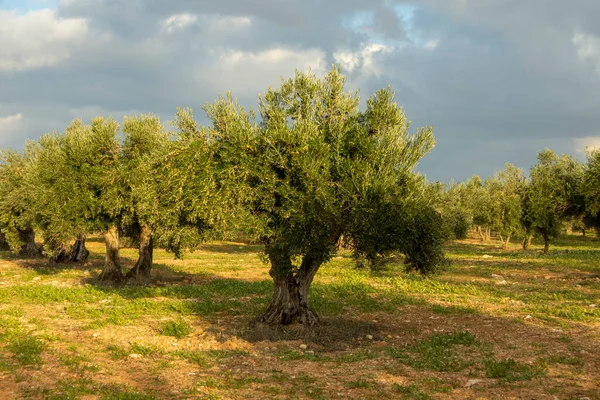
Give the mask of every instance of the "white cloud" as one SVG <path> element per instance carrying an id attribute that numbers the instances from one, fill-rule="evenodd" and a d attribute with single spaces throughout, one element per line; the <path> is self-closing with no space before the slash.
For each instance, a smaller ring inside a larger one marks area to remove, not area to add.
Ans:
<path id="1" fill-rule="evenodd" d="M 218 30 L 241 29 L 246 28 L 252 26 L 252 18 L 248 17 L 237 16 L 235 17 L 222 17 L 217 19 L 211 18 L 213 22 L 212 25 L 213 29 Z"/>
<path id="2" fill-rule="evenodd" d="M 430 40 L 426 43 L 425 43 L 424 47 L 427 49 L 433 50 L 433 49 L 437 48 L 438 44 L 439 44 L 439 40 Z"/>
<path id="3" fill-rule="evenodd" d="M 198 18 L 197 16 L 192 14 L 187 13 L 178 14 L 172 15 L 162 21 L 162 27 L 165 32 L 170 33 L 187 28 L 197 22 Z"/>
<path id="4" fill-rule="evenodd" d="M 377 63 L 376 57 L 380 54 L 390 53 L 393 49 L 381 44 L 368 44 L 363 46 L 360 50 L 354 52 L 346 51 L 336 51 L 333 55 L 335 62 L 342 66 L 343 70 L 350 73 L 356 70 L 360 70 L 364 76 L 380 76 L 381 70 Z"/>
<path id="5" fill-rule="evenodd" d="M 582 153 L 584 154 L 588 152 L 600 149 L 600 136 L 586 136 L 588 137 L 577 138 L 573 139 L 575 149 L 578 153 Z"/>
<path id="6" fill-rule="evenodd" d="M 245 95 L 255 96 L 263 91 L 269 86 L 278 84 L 281 76 L 288 77 L 293 76 L 295 69 L 305 71 L 309 69 L 318 76 L 323 75 L 327 69 L 326 55 L 322 49 L 292 49 L 277 47 L 257 52 L 250 52 L 238 50 L 231 50 L 223 53 L 205 76 L 210 76 L 211 85 L 220 93 L 232 89 L 234 96 Z"/>
<path id="7" fill-rule="evenodd" d="M 87 21 L 81 18 L 59 18 L 54 10 L 44 9 L 21 14 L 14 10 L 10 11 L 0 11 L 0 66 L 0 70 L 25 70 L 53 66 L 69 58 L 74 46 L 84 40 L 88 30 Z"/>
<path id="8" fill-rule="evenodd" d="M 572 40 L 573 44 L 576 46 L 578 55 L 581 60 L 590 62 L 594 64 L 597 73 L 600 74 L 600 38 L 596 36 L 579 32 L 574 34 Z"/>

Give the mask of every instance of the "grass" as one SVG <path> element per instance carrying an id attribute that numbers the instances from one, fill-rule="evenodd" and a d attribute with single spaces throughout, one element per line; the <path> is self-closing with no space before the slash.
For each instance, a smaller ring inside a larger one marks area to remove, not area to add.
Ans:
<path id="1" fill-rule="evenodd" d="M 531 365 L 520 363 L 511 358 L 507 358 L 499 361 L 491 359 L 486 362 L 486 377 L 499 379 L 503 381 L 510 382 L 529 380 L 535 377 L 539 377 L 545 373 L 545 369 L 540 365 Z"/>
<path id="2" fill-rule="evenodd" d="M 184 319 L 180 319 L 175 321 L 168 321 L 163 323 L 160 331 L 162 335 L 174 337 L 178 339 L 182 339 L 191 333 L 193 329 Z"/>
<path id="3" fill-rule="evenodd" d="M 436 334 L 426 339 L 416 341 L 416 342 L 401 349 L 393 348 L 388 349 L 388 355 L 401 362 L 416 369 L 443 372 L 459 372 L 472 365 L 473 363 L 458 353 L 455 348 L 457 345 L 464 346 L 471 346 L 479 344 L 478 340 L 470 333 L 465 331 L 442 334 Z"/>
<path id="4" fill-rule="evenodd" d="M 448 243 L 446 249 L 453 266 L 438 275 L 426 278 L 403 272 L 402 257 L 376 271 L 353 268 L 351 253 L 342 251 L 317 273 L 309 298 L 323 322 L 314 328 L 294 326 L 275 329 L 247 324 L 268 304 L 273 284 L 260 257 L 261 246 L 230 242 L 209 243 L 175 261 L 166 252 L 157 249 L 152 279 L 143 284 L 105 285 L 96 281 L 103 254 L 103 244 L 94 238 L 90 239 L 91 261 L 88 265 L 51 265 L 41 261 L 17 261 L 8 253 L 0 251 L 0 388 L 23 398 L 76 399 L 94 396 L 101 399 L 218 398 L 405 398 L 410 399 L 459 398 L 468 379 L 483 381 L 471 389 L 480 397 L 527 397 L 531 393 L 547 393 L 562 398 L 598 398 L 600 375 L 596 350 L 600 327 L 600 243 L 597 239 L 566 236 L 554 243 L 549 254 L 540 253 L 540 242 L 527 252 L 514 247 L 505 251 L 496 243 L 482 243 L 472 239 Z M 122 249 L 122 258 L 127 265 L 135 263 L 136 249 Z M 56 379 L 46 378 L 48 369 Z"/>

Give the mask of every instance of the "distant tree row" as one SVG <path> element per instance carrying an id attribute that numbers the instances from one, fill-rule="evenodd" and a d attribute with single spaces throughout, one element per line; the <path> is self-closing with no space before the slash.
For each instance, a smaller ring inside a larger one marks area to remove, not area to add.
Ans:
<path id="1" fill-rule="evenodd" d="M 199 127 L 190 109 L 179 109 L 172 124 L 174 132 L 167 131 L 155 115 L 127 116 L 120 126 L 113 118 L 95 118 L 88 124 L 76 119 L 62 132 L 53 132 L 27 144 L 23 152 L 4 151 L 0 165 L 0 239 L 22 256 L 47 256 L 57 262 L 81 261 L 87 258 L 86 235 L 102 233 L 107 250 L 100 279 L 117 282 L 129 277 L 150 276 L 155 245 L 179 255 L 205 241 L 241 231 L 264 244 L 265 259 L 269 261 L 275 290 L 270 304 L 259 320 L 269 323 L 314 323 L 318 319 L 308 300 L 309 288 L 317 271 L 343 245 L 370 262 L 393 252 L 404 253 L 407 267 L 427 274 L 446 262 L 442 250 L 447 230 L 442 215 L 450 210 L 430 201 L 426 181 L 413 171 L 418 162 L 435 144 L 431 128 L 421 128 L 410 134 L 410 125 L 390 88 L 381 90 L 367 99 L 365 111 L 360 111 L 358 93 L 344 91 L 345 78 L 335 66 L 323 79 L 301 72 L 260 96 L 258 112 L 245 110 L 228 96 L 203 107 L 212 124 Z M 138 261 L 125 273 L 118 255 L 122 236 L 132 237 L 139 247 Z M 480 183 L 469 183 L 463 190 L 461 184 L 439 193 L 441 197 L 462 196 L 464 190 L 483 190 Z M 451 214 L 465 219 L 465 224 L 479 223 L 472 211 L 480 209 L 464 203 L 465 215 Z"/>
<path id="2" fill-rule="evenodd" d="M 468 231 L 474 231 L 485 241 L 489 241 L 492 233 L 507 247 L 512 237 L 519 236 L 522 240 L 523 249 L 528 249 L 534 236 L 540 236 L 544 242 L 544 252 L 548 252 L 551 241 L 559 235 L 563 229 L 568 228 L 582 232 L 600 227 L 600 152 L 594 150 L 588 154 L 587 164 L 583 164 L 567 155 L 560 156 L 547 149 L 539 153 L 537 163 L 531 168 L 529 178 L 525 177 L 523 171 L 511 164 L 506 164 L 505 168 L 494 176 L 483 181 L 476 175 L 465 182 L 446 185 L 438 184 L 430 185 L 431 197 L 436 208 L 442 213 L 448 229 L 454 238 L 466 238 Z"/>

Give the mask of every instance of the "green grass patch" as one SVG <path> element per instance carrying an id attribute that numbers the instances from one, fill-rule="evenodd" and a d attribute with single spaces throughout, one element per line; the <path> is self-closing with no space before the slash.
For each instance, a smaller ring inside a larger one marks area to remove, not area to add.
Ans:
<path id="1" fill-rule="evenodd" d="M 359 379 L 347 382 L 345 385 L 346 388 L 351 389 L 370 389 L 374 387 L 374 386 L 373 382 L 364 378 L 359 378 Z"/>
<path id="2" fill-rule="evenodd" d="M 30 366 L 40 366 L 42 363 L 41 353 L 46 349 L 46 345 L 39 339 L 29 333 L 26 333 L 22 331 L 16 331 L 7 336 L 5 349 L 11 352 L 19 364 Z"/>
<path id="3" fill-rule="evenodd" d="M 507 358 L 499 361 L 492 359 L 485 361 L 486 377 L 491 378 L 496 378 L 502 381 L 510 382 L 530 380 L 545 374 L 545 369 L 540 365 L 533 365 L 520 363 L 511 358 Z"/>
<path id="4" fill-rule="evenodd" d="M 455 349 L 456 345 L 467 346 L 471 346 L 479 344 L 478 340 L 468 331 L 435 334 L 427 339 L 418 341 L 401 349 L 391 348 L 387 350 L 388 355 L 401 362 L 416 369 L 443 372 L 454 372 L 463 370 L 469 366 L 473 365 L 473 361 L 467 359 L 461 356 Z"/>
<path id="5" fill-rule="evenodd" d="M 552 355 L 545 360 L 549 363 L 577 366 L 582 366 L 584 365 L 584 361 L 578 357 L 566 355 Z"/>
<path id="6" fill-rule="evenodd" d="M 403 386 L 398 384 L 394 384 L 392 390 L 402 396 L 400 397 L 404 399 L 417 400 L 430 400 L 431 396 L 424 392 L 419 386 L 415 385 L 409 385 Z"/>
<path id="7" fill-rule="evenodd" d="M 182 319 L 177 320 L 164 322 L 161 327 L 160 332 L 162 335 L 169 336 L 181 339 L 189 335 L 193 330 L 193 329 L 186 321 Z"/>

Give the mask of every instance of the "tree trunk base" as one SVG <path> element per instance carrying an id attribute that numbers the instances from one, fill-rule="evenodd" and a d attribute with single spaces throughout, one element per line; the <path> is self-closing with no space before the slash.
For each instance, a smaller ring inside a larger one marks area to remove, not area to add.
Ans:
<path id="1" fill-rule="evenodd" d="M 125 278 L 121 271 L 116 269 L 111 269 L 113 270 L 103 270 L 99 276 L 98 279 L 100 281 L 111 281 L 117 283 L 122 282 Z"/>
<path id="2" fill-rule="evenodd" d="M 117 226 L 112 226 L 105 232 L 104 236 L 106 248 L 105 261 L 102 272 L 98 278 L 101 281 L 112 281 L 116 283 L 120 282 L 124 280 L 124 276 L 121 269 L 119 254 L 119 238 Z"/>
<path id="3" fill-rule="evenodd" d="M 319 322 L 319 318 L 312 308 L 299 310 L 295 307 L 276 306 L 270 305 L 267 310 L 257 317 L 256 322 L 271 325 L 289 325 L 295 323 L 299 323 L 308 326 L 312 326 L 318 322 Z"/>
<path id="4" fill-rule="evenodd" d="M 35 243 L 28 243 L 24 245 L 23 245 L 19 251 L 17 255 L 22 258 L 36 258 L 40 256 L 41 254 L 39 249 Z"/>
<path id="5" fill-rule="evenodd" d="M 67 263 L 76 262 L 83 263 L 87 260 L 89 256 L 89 252 L 85 246 L 85 237 L 80 239 L 76 240 L 74 244 L 70 246 L 66 245 L 62 245 L 55 253 L 52 259 L 55 263 Z"/>
<path id="6" fill-rule="evenodd" d="M 140 277 L 149 278 L 151 275 L 151 264 L 147 266 L 147 262 L 142 262 L 138 261 L 135 266 L 130 269 L 125 276 L 127 278 L 135 278 Z"/>
<path id="7" fill-rule="evenodd" d="M 308 276 L 306 272 L 307 268 L 301 267 L 299 272 L 295 275 L 290 272 L 285 276 L 277 276 L 274 269 L 271 270 L 271 274 L 274 279 L 274 292 L 270 304 L 262 314 L 258 316 L 257 321 L 271 325 L 289 325 L 295 323 L 300 323 L 307 326 L 311 326 L 318 322 L 319 318 L 308 302 L 308 295 L 310 284 L 318 266 Z"/>
<path id="8" fill-rule="evenodd" d="M 127 272 L 126 277 L 129 278 L 144 277 L 148 278 L 151 276 L 151 272 L 153 261 L 153 242 L 150 229 L 147 225 L 143 225 L 141 228 L 138 260 L 133 268 Z"/>

